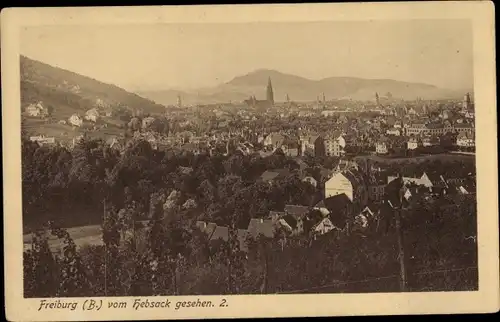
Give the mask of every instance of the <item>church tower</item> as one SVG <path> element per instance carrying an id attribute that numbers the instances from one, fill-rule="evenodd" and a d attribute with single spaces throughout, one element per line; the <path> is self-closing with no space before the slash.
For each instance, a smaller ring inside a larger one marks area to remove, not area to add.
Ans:
<path id="1" fill-rule="evenodd" d="M 266 98 L 268 102 L 272 105 L 274 105 L 274 97 L 272 85 L 270 76 L 268 79 L 267 91 Z"/>
<path id="2" fill-rule="evenodd" d="M 180 108 L 182 108 L 182 103 L 181 96 L 179 95 L 177 95 L 177 106 Z"/>
<path id="3" fill-rule="evenodd" d="M 468 110 L 470 108 L 471 104 L 471 102 L 470 93 L 466 93 L 463 100 L 463 108 L 464 110 Z"/>

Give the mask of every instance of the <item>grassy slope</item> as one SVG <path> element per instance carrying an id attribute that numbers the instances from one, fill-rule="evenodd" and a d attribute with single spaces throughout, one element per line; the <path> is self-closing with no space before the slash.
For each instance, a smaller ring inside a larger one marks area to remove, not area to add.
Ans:
<path id="1" fill-rule="evenodd" d="M 81 133 L 81 129 L 73 130 L 71 126 L 56 124 L 60 120 L 67 120 L 74 112 L 82 115 L 88 110 L 94 107 L 97 99 L 101 99 L 112 107 L 125 106 L 132 110 L 142 109 L 145 113 L 156 114 L 164 112 L 163 106 L 113 85 L 100 82 L 91 78 L 58 68 L 21 56 L 20 61 L 21 83 L 21 106 L 24 110 L 27 105 L 41 100 L 46 108 L 49 104 L 54 107 L 53 119 L 45 122 L 33 117 L 23 116 L 29 133 L 43 134 L 59 138 L 72 137 Z M 94 132 L 95 136 L 115 135 L 121 132 L 117 126 L 124 123 L 117 118 L 111 118 L 102 122 L 108 123 L 108 128 Z M 79 85 L 80 92 L 76 93 L 70 91 L 69 86 Z"/>

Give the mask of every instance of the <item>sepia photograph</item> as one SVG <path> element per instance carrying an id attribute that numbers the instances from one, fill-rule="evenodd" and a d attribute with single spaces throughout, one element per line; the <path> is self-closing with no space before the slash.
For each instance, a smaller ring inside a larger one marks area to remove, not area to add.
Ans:
<path id="1" fill-rule="evenodd" d="M 22 298 L 39 300 L 32 310 L 71 309 L 71 302 L 53 304 L 59 298 L 143 297 L 146 306 L 155 304 L 146 297 L 195 296 L 189 304 L 173 304 L 178 308 L 211 306 L 200 296 L 254 295 L 479 292 L 478 218 L 499 214 L 478 212 L 478 117 L 479 109 L 495 115 L 494 102 L 482 106 L 475 76 L 474 27 L 471 18 L 438 18 L 258 21 L 186 22 L 179 21 L 123 23 L 56 23 L 19 26 L 17 37 L 17 85 L 20 124 L 16 125 L 20 138 L 20 212 L 17 217 L 22 233 L 22 257 Z M 223 308 L 229 297 L 214 305 Z M 487 134 L 494 140 L 497 131 Z"/>

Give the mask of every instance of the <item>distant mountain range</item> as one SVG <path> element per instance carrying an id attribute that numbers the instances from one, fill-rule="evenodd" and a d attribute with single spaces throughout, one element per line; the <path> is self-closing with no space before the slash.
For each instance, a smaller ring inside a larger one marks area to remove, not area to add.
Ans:
<path id="1" fill-rule="evenodd" d="M 259 69 L 248 74 L 236 77 L 230 81 L 211 88 L 204 88 L 197 90 L 183 91 L 170 89 L 155 91 L 142 91 L 137 93 L 160 104 L 167 105 L 176 104 L 178 95 L 184 104 L 200 104 L 240 102 L 253 95 L 258 99 L 264 99 L 267 80 L 271 77 L 274 93 L 275 101 L 284 101 L 287 93 L 291 100 L 298 102 L 313 101 L 325 94 L 326 99 L 374 100 L 376 92 L 382 97 L 391 92 L 393 99 L 414 99 L 418 97 L 425 99 L 462 98 L 465 92 L 441 88 L 429 84 L 405 82 L 388 79 L 367 79 L 348 77 L 330 77 L 319 80 L 313 80 L 298 76 L 267 69 Z"/>
<path id="2" fill-rule="evenodd" d="M 82 75 L 21 56 L 20 61 L 21 89 L 21 102 L 23 108 L 32 103 L 42 101 L 44 105 L 54 106 L 54 115 L 56 119 L 64 119 L 75 113 L 82 113 L 95 106 L 97 100 L 102 101 L 111 107 L 126 106 L 132 109 L 141 109 L 147 113 L 162 113 L 167 105 L 175 105 L 179 95 L 185 105 L 236 102 L 241 102 L 253 94 L 258 99 L 264 99 L 268 77 L 272 79 L 275 101 L 284 101 L 287 93 L 291 100 L 296 102 L 313 101 L 325 94 L 326 99 L 335 99 L 350 98 L 356 100 L 374 100 L 376 91 L 382 97 L 389 91 L 395 99 L 414 99 L 418 97 L 425 99 L 462 98 L 466 91 L 455 91 L 426 84 L 405 82 L 386 79 L 366 79 L 347 77 L 331 77 L 318 80 L 313 80 L 268 69 L 260 69 L 245 75 L 236 77 L 230 81 L 215 87 L 186 91 L 168 89 L 157 91 L 144 91 L 132 93 L 114 85 L 105 83 Z"/>

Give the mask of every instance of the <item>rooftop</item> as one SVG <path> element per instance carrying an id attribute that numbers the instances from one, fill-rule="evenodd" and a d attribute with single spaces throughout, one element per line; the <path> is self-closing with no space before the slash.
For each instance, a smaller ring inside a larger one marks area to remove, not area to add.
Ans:
<path id="1" fill-rule="evenodd" d="M 295 216 L 296 217 L 302 217 L 306 215 L 311 209 L 311 207 L 304 206 L 298 205 L 285 205 L 285 206 L 284 210 L 286 214 Z"/>

